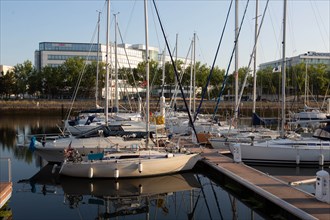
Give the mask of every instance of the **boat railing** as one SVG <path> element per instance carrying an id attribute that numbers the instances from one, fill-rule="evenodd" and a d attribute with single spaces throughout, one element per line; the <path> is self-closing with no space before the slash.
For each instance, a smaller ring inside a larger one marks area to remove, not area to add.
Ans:
<path id="1" fill-rule="evenodd" d="M 28 134 L 30 135 L 20 134 L 16 135 L 17 141 L 17 145 L 20 146 L 28 146 L 30 142 L 32 137 L 35 137 L 37 140 L 52 141 L 65 137 L 63 134 L 57 133 L 50 133 L 48 134 Z"/>

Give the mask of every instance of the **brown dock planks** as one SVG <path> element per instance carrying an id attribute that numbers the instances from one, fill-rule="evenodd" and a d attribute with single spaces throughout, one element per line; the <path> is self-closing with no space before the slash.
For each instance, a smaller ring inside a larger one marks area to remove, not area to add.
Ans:
<path id="1" fill-rule="evenodd" d="M 7 202 L 11 196 L 12 192 L 12 182 L 0 182 L 0 204 L 3 204 Z"/>
<path id="2" fill-rule="evenodd" d="M 295 188 L 291 186 L 287 183 L 274 177 L 261 172 L 243 164 L 244 163 L 234 163 L 232 159 L 226 156 L 219 154 L 215 149 L 204 149 L 203 156 L 205 159 L 205 163 L 207 163 L 211 166 L 215 166 L 222 173 L 228 176 L 264 197 L 270 200 L 284 209 L 303 219 L 319 219 L 330 220 L 330 204 L 325 203 L 318 200 L 312 195 Z M 194 151 L 198 151 L 196 148 Z"/>

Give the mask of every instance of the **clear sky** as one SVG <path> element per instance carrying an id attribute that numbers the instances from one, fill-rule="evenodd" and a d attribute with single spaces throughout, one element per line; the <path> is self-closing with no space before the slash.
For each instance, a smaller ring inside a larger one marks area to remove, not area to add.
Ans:
<path id="1" fill-rule="evenodd" d="M 102 10 L 100 38 L 101 43 L 105 43 L 106 15 L 106 0 L 0 0 L 0 51 L 0 64 L 12 66 L 27 60 L 34 62 L 34 51 L 38 49 L 39 43 L 51 41 L 60 42 L 96 42 L 95 34 L 98 12 Z M 207 64 L 212 65 L 231 0 L 155 0 L 172 52 L 176 42 L 176 36 L 178 36 L 178 56 L 183 57 L 187 56 L 193 33 L 197 34 L 196 51 L 197 60 Z M 310 51 L 325 52 L 330 52 L 330 0 L 288 0 L 287 9 L 286 56 L 290 57 Z M 111 12 L 110 40 L 114 41 L 114 19 L 113 14 L 119 13 L 118 18 L 119 28 L 122 34 L 123 42 L 130 44 L 145 44 L 144 11 L 144 0 L 111 0 Z M 257 62 L 262 63 L 281 58 L 281 52 L 283 11 L 283 0 L 270 0 L 261 29 L 257 50 Z M 255 0 L 250 0 L 239 40 L 239 67 L 248 65 L 254 42 Z M 229 18 L 229 20 L 216 63 L 221 68 L 227 68 L 234 43 L 235 18 L 234 3 Z M 164 40 L 152 1 L 148 0 L 149 12 L 149 45 L 163 49 L 165 44 Z M 240 22 L 248 0 L 239 0 L 239 24 Z M 259 25 L 266 4 L 266 0 L 260 0 L 259 5 Z"/>

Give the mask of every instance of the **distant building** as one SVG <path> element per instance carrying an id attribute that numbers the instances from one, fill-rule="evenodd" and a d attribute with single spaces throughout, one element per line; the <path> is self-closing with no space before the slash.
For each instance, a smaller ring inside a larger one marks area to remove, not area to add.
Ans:
<path id="1" fill-rule="evenodd" d="M 313 52 L 309 51 L 309 52 L 292 57 L 287 57 L 286 60 L 286 66 L 289 67 L 302 63 L 309 65 L 326 64 L 330 69 L 330 53 Z M 258 69 L 264 69 L 270 67 L 272 67 L 275 71 L 278 70 L 280 71 L 282 63 L 282 58 L 278 60 L 272 61 L 260 64 Z"/>
<path id="2" fill-rule="evenodd" d="M 106 61 L 106 45 L 99 44 L 97 47 L 97 44 L 81 43 L 53 42 L 39 42 L 39 49 L 35 51 L 35 67 L 39 70 L 46 66 L 50 66 L 54 67 L 58 66 L 62 64 L 69 58 L 75 57 L 79 57 L 91 62 L 97 60 L 97 51 L 99 47 L 99 60 L 99 61 L 104 62 Z M 132 45 L 128 44 L 121 44 L 117 46 L 117 53 L 118 67 L 120 68 L 124 67 L 129 68 L 136 68 L 139 63 L 145 61 L 145 45 L 139 44 Z M 149 47 L 149 55 L 150 59 L 158 61 L 159 53 L 159 49 L 154 47 Z M 115 52 L 115 46 L 116 45 L 112 44 L 109 50 L 111 51 L 110 56 L 109 62 L 114 66 Z"/>
<path id="3" fill-rule="evenodd" d="M 15 68 L 13 66 L 1 65 L 0 66 L 0 70 L 1 76 L 3 74 L 4 75 L 9 71 L 13 70 Z"/>

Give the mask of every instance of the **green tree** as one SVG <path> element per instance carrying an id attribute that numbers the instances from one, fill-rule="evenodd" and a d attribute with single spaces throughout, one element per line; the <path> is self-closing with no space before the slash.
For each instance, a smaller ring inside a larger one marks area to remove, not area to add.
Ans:
<path id="1" fill-rule="evenodd" d="M 15 89 L 15 85 L 16 81 L 15 76 L 13 71 L 9 71 L 5 74 L 1 74 L 0 79 L 0 91 L 1 95 L 8 99 L 10 95 L 14 93 Z"/>
<path id="2" fill-rule="evenodd" d="M 77 57 L 73 57 L 75 58 L 70 58 L 65 61 L 61 66 L 61 71 L 63 72 L 58 74 L 62 77 L 62 79 L 58 79 L 59 82 L 58 87 L 65 91 L 72 96 L 73 95 L 75 90 L 77 89 L 78 90 L 77 95 L 82 96 L 79 92 L 81 90 L 86 90 L 83 88 L 88 82 L 88 75 L 85 79 L 85 63 L 84 59 Z M 94 85 L 95 87 L 95 82 Z"/>
<path id="3" fill-rule="evenodd" d="M 326 94 L 326 91 L 330 82 L 329 76 L 327 68 L 328 67 L 324 64 L 319 64 L 317 65 L 311 65 L 309 69 L 310 74 L 309 85 L 310 83 L 309 87 L 312 95 L 316 95 L 317 96 L 316 100 L 318 100 L 318 96 L 322 96 Z"/>
<path id="4" fill-rule="evenodd" d="M 27 60 L 22 64 L 18 64 L 15 66 L 14 67 L 13 72 L 16 79 L 15 85 L 15 89 L 14 94 L 15 92 L 16 96 L 19 94 L 24 95 L 27 91 L 29 86 L 28 83 L 28 78 L 30 74 L 31 74 L 33 70 L 33 66 L 31 61 Z"/>
<path id="5" fill-rule="evenodd" d="M 95 96 L 96 77 L 97 62 L 92 62 L 91 64 L 87 64 L 85 68 L 85 70 L 82 76 L 82 79 L 79 88 L 79 96 L 86 98 L 94 98 Z"/>
<path id="6" fill-rule="evenodd" d="M 42 69 L 43 81 L 43 85 L 44 91 L 48 99 L 51 99 L 63 97 L 63 93 L 64 93 L 68 90 L 65 85 L 66 83 L 66 79 L 64 76 L 62 66 L 54 67 L 47 66 Z"/>
<path id="7" fill-rule="evenodd" d="M 301 63 L 299 64 L 298 64 L 289 68 L 288 69 L 288 73 L 287 80 L 289 85 L 291 85 L 292 90 L 291 94 L 294 94 L 297 98 L 299 100 L 301 95 L 303 95 L 305 90 L 306 69 L 306 65 L 305 63 Z"/>
<path id="8" fill-rule="evenodd" d="M 161 79 L 161 75 L 159 75 L 158 62 L 151 60 L 149 63 L 149 80 L 150 86 L 152 81 L 156 81 L 159 83 Z M 133 72 L 134 74 L 135 81 L 139 82 L 140 84 L 146 81 L 146 62 L 140 62 L 137 67 L 136 69 L 137 70 Z"/>
<path id="9" fill-rule="evenodd" d="M 260 94 L 269 95 L 275 95 L 276 93 L 277 97 L 279 97 L 278 88 L 280 79 L 279 78 L 280 73 L 274 73 L 272 67 L 269 67 L 258 71 L 257 74 L 257 88 L 260 88 Z"/>
<path id="10" fill-rule="evenodd" d="M 27 89 L 28 94 L 33 95 L 37 97 L 39 97 L 43 90 L 43 80 L 42 73 L 38 71 L 34 68 L 30 73 L 27 80 L 28 86 L 28 91 Z"/>

